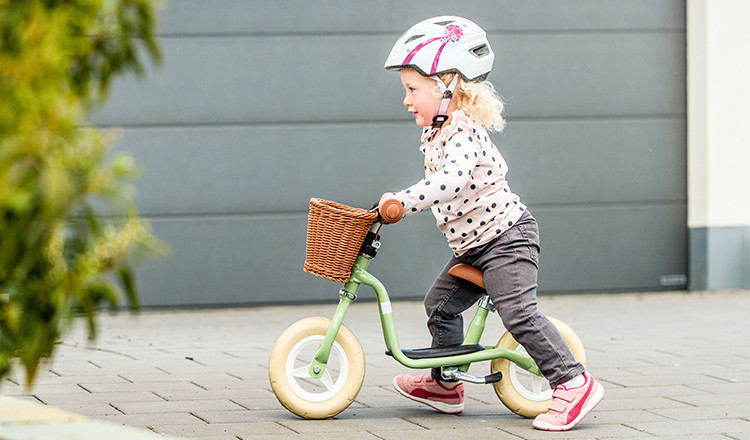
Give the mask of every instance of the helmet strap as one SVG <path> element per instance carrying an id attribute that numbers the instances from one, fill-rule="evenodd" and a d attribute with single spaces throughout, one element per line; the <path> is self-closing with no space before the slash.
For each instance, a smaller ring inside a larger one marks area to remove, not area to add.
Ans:
<path id="1" fill-rule="evenodd" d="M 438 114 L 433 117 L 432 129 L 437 129 L 441 128 L 443 124 L 449 117 L 447 114 L 448 107 L 453 96 L 453 92 L 457 84 L 459 74 L 456 74 L 448 86 L 437 76 L 431 76 L 437 82 L 442 98 L 441 105 Z"/>

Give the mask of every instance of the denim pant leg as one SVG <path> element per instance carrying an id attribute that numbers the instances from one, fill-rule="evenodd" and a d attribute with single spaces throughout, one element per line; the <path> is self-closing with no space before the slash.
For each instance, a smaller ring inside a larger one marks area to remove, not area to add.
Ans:
<path id="1" fill-rule="evenodd" d="M 527 212 L 516 225 L 484 248 L 470 251 L 460 259 L 472 260 L 471 264 L 483 270 L 485 284 L 506 328 L 525 349 L 535 361 L 553 388 L 583 372 L 584 368 L 573 356 L 556 328 L 537 308 L 537 280 L 539 245 L 539 236 L 536 220 Z"/>
<path id="2" fill-rule="evenodd" d="M 428 318 L 427 326 L 432 336 L 432 347 L 439 347 L 460 344 L 464 339 L 463 331 L 464 327 L 462 313 L 478 301 L 483 292 L 479 289 L 459 279 L 448 274 L 449 269 L 461 262 L 453 256 L 438 276 L 425 297 L 424 303 Z M 440 379 L 440 368 L 432 368 L 432 377 Z"/>

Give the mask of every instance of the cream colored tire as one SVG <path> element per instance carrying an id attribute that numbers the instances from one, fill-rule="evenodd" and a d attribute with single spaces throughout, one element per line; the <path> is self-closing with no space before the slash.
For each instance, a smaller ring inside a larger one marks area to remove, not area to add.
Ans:
<path id="1" fill-rule="evenodd" d="M 350 330 L 342 325 L 333 345 L 325 373 L 321 379 L 313 379 L 308 372 L 313 357 L 324 338 L 331 320 L 323 317 L 311 317 L 296 322 L 285 330 L 274 345 L 269 362 L 269 377 L 272 389 L 280 403 L 291 412 L 306 419 L 323 419 L 333 417 L 345 409 L 353 402 L 360 390 L 364 379 L 365 362 L 361 344 Z"/>
<path id="2" fill-rule="evenodd" d="M 501 372 L 503 376 L 502 380 L 493 384 L 496 393 L 505 406 L 515 413 L 528 418 L 535 418 L 538 414 L 546 412 L 551 402 L 552 391 L 547 380 L 528 372 L 506 359 L 494 359 L 491 364 L 491 373 Z M 586 362 L 585 350 L 580 339 L 568 325 L 557 319 L 548 317 L 558 330 L 575 358 L 585 366 Z M 506 332 L 498 343 L 497 348 L 501 348 L 520 351 L 526 353 L 525 349 L 513 337 L 510 333 Z"/>

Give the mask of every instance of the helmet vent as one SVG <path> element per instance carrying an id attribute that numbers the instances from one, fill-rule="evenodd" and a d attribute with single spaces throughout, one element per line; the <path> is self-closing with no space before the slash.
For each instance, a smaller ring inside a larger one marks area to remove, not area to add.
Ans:
<path id="1" fill-rule="evenodd" d="M 471 53 L 478 58 L 481 58 L 489 54 L 490 52 L 488 45 L 484 44 L 481 45 L 471 49 L 470 50 Z"/>
<path id="2" fill-rule="evenodd" d="M 404 44 L 407 44 L 417 39 L 421 38 L 425 36 L 425 34 L 416 34 L 407 39 Z"/>
<path id="3" fill-rule="evenodd" d="M 442 26 L 446 26 L 447 25 L 455 22 L 455 20 L 447 20 L 449 21 L 445 21 L 435 22 L 434 24 Z"/>

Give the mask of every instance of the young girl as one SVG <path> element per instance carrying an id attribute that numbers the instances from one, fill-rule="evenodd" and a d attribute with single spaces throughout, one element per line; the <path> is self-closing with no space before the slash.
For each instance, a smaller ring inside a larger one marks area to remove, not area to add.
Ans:
<path id="1" fill-rule="evenodd" d="M 424 154 L 425 178 L 400 192 L 383 194 L 381 202 L 395 198 L 404 205 L 404 216 L 430 208 L 454 254 L 427 293 L 425 303 L 433 347 L 461 344 L 463 337 L 462 313 L 478 300 L 481 294 L 447 272 L 454 264 L 465 263 L 483 270 L 485 284 L 505 326 L 534 359 L 554 390 L 552 404 L 547 412 L 536 417 L 532 425 L 538 429 L 559 431 L 571 429 L 602 399 L 603 389 L 573 357 L 556 328 L 538 311 L 536 298 L 539 242 L 537 223 L 516 194 L 512 192 L 506 180 L 508 166 L 488 135 L 487 130 L 500 131 L 504 128 L 503 105 L 491 83 L 485 81 L 495 58 L 483 30 L 471 21 L 456 16 L 442 16 L 423 21 L 410 28 L 398 39 L 385 63 L 385 69 L 399 71 L 406 95 L 403 103 L 423 130 L 421 150 Z M 463 383 L 443 381 L 438 368 L 430 375 L 415 376 L 403 375 L 394 378 L 394 386 L 401 395 L 447 413 L 460 413 L 465 405 Z"/>

